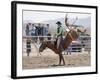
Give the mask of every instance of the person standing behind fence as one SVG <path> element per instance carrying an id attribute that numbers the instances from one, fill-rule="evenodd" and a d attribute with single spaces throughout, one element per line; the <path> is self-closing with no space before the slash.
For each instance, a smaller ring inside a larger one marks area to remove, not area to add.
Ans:
<path id="1" fill-rule="evenodd" d="M 26 43 L 26 51 L 28 57 L 31 52 L 31 41 L 28 37 Z"/>
<path id="2" fill-rule="evenodd" d="M 32 24 L 32 28 L 31 33 L 32 39 L 35 40 L 36 32 L 35 33 L 36 29 L 36 26 L 35 28 L 34 24 Z"/>
<path id="3" fill-rule="evenodd" d="M 27 23 L 26 28 L 26 36 L 29 36 L 29 25 Z"/>

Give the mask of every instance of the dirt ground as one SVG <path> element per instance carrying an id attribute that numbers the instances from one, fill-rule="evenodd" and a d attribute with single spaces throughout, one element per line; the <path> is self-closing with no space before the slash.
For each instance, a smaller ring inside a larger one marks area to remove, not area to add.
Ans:
<path id="1" fill-rule="evenodd" d="M 75 67 L 90 66 L 91 64 L 91 63 L 90 59 L 91 61 L 90 57 L 91 58 L 90 54 L 86 53 L 80 53 L 82 54 L 77 54 L 67 55 L 63 55 L 65 60 L 66 65 L 62 66 L 56 66 L 59 62 L 59 58 L 57 54 L 55 54 L 51 55 L 47 54 L 43 55 L 45 54 L 39 55 L 35 55 L 27 57 L 28 56 L 23 56 L 22 61 L 22 68 L 25 69 L 33 69 L 40 68 L 38 69 L 43 68 L 49 68 L 56 67 L 54 68 L 59 67 Z"/>

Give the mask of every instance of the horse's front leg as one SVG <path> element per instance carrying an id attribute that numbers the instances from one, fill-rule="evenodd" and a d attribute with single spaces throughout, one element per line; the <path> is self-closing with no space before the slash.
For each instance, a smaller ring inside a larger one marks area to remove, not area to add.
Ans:
<path id="1" fill-rule="evenodd" d="M 63 56 L 62 55 L 63 65 L 65 65 L 65 61 Z"/>

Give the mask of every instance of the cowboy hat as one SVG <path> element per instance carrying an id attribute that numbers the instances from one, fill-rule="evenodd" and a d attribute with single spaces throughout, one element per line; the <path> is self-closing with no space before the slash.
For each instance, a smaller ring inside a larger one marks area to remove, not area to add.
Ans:
<path id="1" fill-rule="evenodd" d="M 59 25 L 63 24 L 59 21 L 57 21 L 56 24 L 61 24 Z"/>

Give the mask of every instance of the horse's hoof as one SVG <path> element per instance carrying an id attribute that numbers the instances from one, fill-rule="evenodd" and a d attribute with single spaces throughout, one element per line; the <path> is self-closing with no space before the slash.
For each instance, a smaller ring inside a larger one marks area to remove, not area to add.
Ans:
<path id="1" fill-rule="evenodd" d="M 61 64 L 58 64 L 58 66 L 61 66 Z"/>
<path id="2" fill-rule="evenodd" d="M 54 64 L 53 65 L 49 65 L 53 67 L 57 66 L 59 65 Z"/>
<path id="3" fill-rule="evenodd" d="M 69 64 L 67 65 L 71 65 L 73 64 Z"/>

